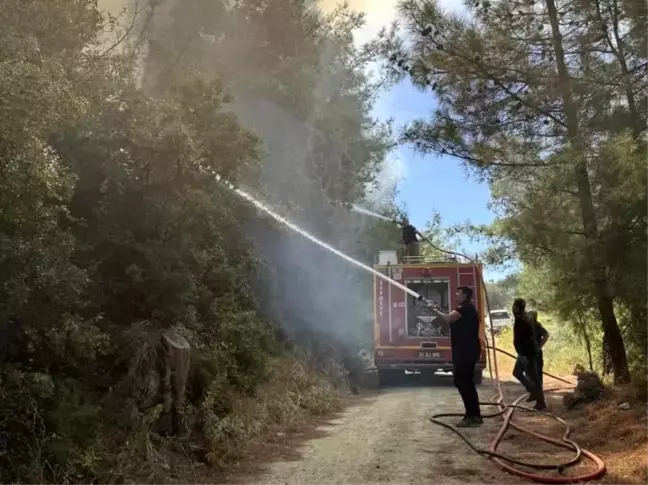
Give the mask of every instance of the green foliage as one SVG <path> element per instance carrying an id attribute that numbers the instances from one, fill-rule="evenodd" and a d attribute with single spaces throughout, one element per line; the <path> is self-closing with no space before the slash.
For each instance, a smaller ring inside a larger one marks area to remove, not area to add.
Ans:
<path id="1" fill-rule="evenodd" d="M 423 241 L 421 244 L 421 254 L 427 258 L 439 260 L 444 260 L 453 255 L 446 252 L 460 251 L 459 244 L 460 244 L 458 236 L 448 229 L 443 229 L 441 215 L 435 210 L 431 215 L 424 229 L 421 233 L 429 242 Z"/>
<path id="2" fill-rule="evenodd" d="M 377 184 L 376 175 L 391 145 L 390 125 L 376 122 L 369 116 L 377 87 L 365 74 L 377 46 L 355 49 L 351 33 L 362 24 L 362 17 L 345 7 L 327 16 L 307 2 L 207 2 L 199 0 L 152 4 L 145 17 L 137 16 L 129 32 L 115 31 L 115 22 L 99 11 L 95 0 L 37 2 L 0 0 L 0 109 L 0 267 L 4 279 L 0 292 L 0 474 L 5 482 L 60 483 L 162 479 L 156 464 L 186 445 L 154 436 L 153 428 L 162 411 L 156 403 L 132 413 L 128 401 L 129 365 L 151 353 L 151 339 L 166 328 L 182 329 L 193 349 L 185 412 L 192 430 L 190 459 L 222 464 L 274 425 L 290 425 L 303 413 L 322 413 L 332 408 L 347 376 L 337 361 L 347 357 L 334 350 L 331 333 L 317 338 L 327 350 L 306 351 L 285 342 L 285 329 L 297 328 L 313 307 L 335 309 L 316 292 L 301 287 L 303 306 L 296 305 L 284 281 L 319 277 L 312 269 L 289 266 L 277 256 L 299 246 L 280 227 L 256 217 L 255 212 L 215 177 L 245 186 L 270 199 L 282 198 L 283 208 L 323 238 L 344 235 L 342 248 L 369 263 L 377 249 L 398 238 L 393 226 L 351 214 L 345 204 L 362 200 Z M 358 301 L 340 322 L 338 348 L 363 340 L 371 307 L 370 286 L 349 270 L 344 282 L 357 290 Z M 284 156 L 287 137 L 307 119 L 312 134 L 307 157 Z M 285 115 L 288 129 L 278 135 L 254 127 L 250 119 L 277 125 L 277 113 Z M 265 103 L 275 110 L 257 117 L 257 106 Z M 388 211 L 397 211 L 389 196 L 382 202 Z M 331 265 L 331 282 L 343 274 Z M 319 321 L 309 321 L 302 328 L 321 326 Z M 303 192 L 290 187 L 299 179 Z"/>
<path id="3" fill-rule="evenodd" d="M 417 120 L 404 130 L 403 139 L 424 153 L 433 152 L 461 159 L 475 175 L 490 182 L 498 219 L 492 227 L 472 228 L 495 243 L 487 255 L 492 262 L 501 264 L 513 257 L 542 275 L 540 286 L 530 287 L 529 299 L 535 294 L 566 318 L 598 312 L 617 381 L 628 380 L 626 348 L 639 338 L 645 350 L 645 324 L 646 213 L 645 132 L 646 124 L 645 49 L 639 46 L 645 21 L 636 2 L 598 1 L 574 4 L 547 0 L 538 4 L 521 1 L 501 2 L 469 2 L 472 20 L 445 14 L 434 0 L 404 0 L 399 7 L 410 42 L 387 39 L 382 50 L 396 78 L 407 76 L 421 89 L 434 91 L 438 105 L 431 120 Z M 632 29 L 623 34 L 626 20 Z M 622 329 L 633 327 L 624 337 Z"/>
<path id="4" fill-rule="evenodd" d="M 134 319 L 149 320 L 166 327 L 180 323 L 193 328 L 197 319 L 203 321 L 209 319 L 217 302 L 221 315 L 231 305 L 248 299 L 237 269 L 251 270 L 251 261 L 243 259 L 248 250 L 239 244 L 240 256 L 224 262 L 223 252 L 232 251 L 236 233 L 225 234 L 220 228 L 227 223 L 232 225 L 238 212 L 246 210 L 213 177 L 214 172 L 231 179 L 250 165 L 254 155 L 254 139 L 241 132 L 230 114 L 217 115 L 223 97 L 218 86 L 195 83 L 165 102 L 148 99 L 142 94 L 134 91 L 107 105 L 92 124 L 86 124 L 60 140 L 55 146 L 80 176 L 70 206 L 76 236 L 86 243 L 76 251 L 76 262 L 92 276 L 89 298 L 97 304 L 96 311 L 105 316 L 109 324 L 121 324 Z M 216 144 L 202 128 L 203 123 L 223 131 L 222 143 Z M 177 116 L 186 109 L 190 116 Z"/>
<path id="5" fill-rule="evenodd" d="M 546 372 L 559 376 L 567 376 L 571 375 L 577 363 L 589 369 L 589 356 L 581 338 L 574 334 L 569 323 L 549 313 L 539 312 L 538 319 L 550 334 L 550 338 L 543 349 L 544 368 Z M 515 350 L 513 346 L 513 334 L 511 328 L 504 328 L 497 337 L 497 346 L 503 350 L 515 354 Z M 498 353 L 498 367 L 500 371 L 510 375 L 514 362 L 508 357 Z M 601 346 L 593 350 L 594 372 L 601 372 Z M 597 334 L 592 334 L 592 338 L 601 338 L 600 329 Z"/>
<path id="6" fill-rule="evenodd" d="M 487 281 L 486 283 L 489 301 L 491 310 L 496 309 L 509 309 L 516 297 L 516 294 L 519 287 L 519 278 L 517 274 L 512 274 L 499 281 Z M 523 291 L 519 293 L 525 295 L 529 294 L 535 297 L 536 293 L 534 292 L 525 292 Z M 537 305 L 536 301 L 532 301 L 528 302 L 534 306 Z"/>

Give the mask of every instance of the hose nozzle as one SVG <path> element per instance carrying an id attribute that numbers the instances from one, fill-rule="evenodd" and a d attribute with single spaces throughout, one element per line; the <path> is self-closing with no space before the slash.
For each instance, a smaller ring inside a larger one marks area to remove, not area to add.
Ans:
<path id="1" fill-rule="evenodd" d="M 423 302 L 425 306 L 429 308 L 434 309 L 438 308 L 438 304 L 435 301 L 429 300 L 425 298 L 421 295 L 418 296 L 418 301 L 419 301 Z"/>

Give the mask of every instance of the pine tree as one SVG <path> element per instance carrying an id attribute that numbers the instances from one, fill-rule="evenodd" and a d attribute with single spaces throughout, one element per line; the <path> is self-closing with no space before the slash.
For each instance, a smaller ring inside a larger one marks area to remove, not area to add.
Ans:
<path id="1" fill-rule="evenodd" d="M 410 40 L 385 46 L 396 76 L 409 76 L 419 88 L 433 91 L 440 102 L 432 120 L 414 122 L 404 131 L 404 139 L 423 152 L 434 152 L 459 158 L 492 185 L 496 211 L 501 215 L 497 230 L 511 240 L 520 259 L 531 264 L 546 264 L 562 269 L 566 292 L 591 294 L 610 352 L 616 381 L 626 381 L 629 375 L 625 348 L 614 307 L 624 266 L 609 256 L 613 232 L 625 234 L 634 247 L 646 243 L 635 238 L 634 226 L 645 225 L 645 211 L 636 204 L 645 198 L 645 175 L 641 174 L 639 158 L 646 121 L 645 104 L 645 54 L 639 47 L 641 21 L 629 11 L 633 5 L 604 0 L 597 3 L 547 0 L 479 1 L 470 3 L 470 19 L 444 14 L 434 1 L 406 0 L 399 5 Z M 631 196 L 622 190 L 620 172 L 634 179 Z M 631 212 L 620 225 L 611 216 L 620 206 Z M 615 176 L 602 178 L 604 172 Z"/>

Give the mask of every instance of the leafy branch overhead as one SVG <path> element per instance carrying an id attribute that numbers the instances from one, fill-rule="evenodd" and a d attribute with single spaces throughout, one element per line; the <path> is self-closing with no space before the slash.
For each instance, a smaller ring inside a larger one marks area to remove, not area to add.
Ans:
<path id="1" fill-rule="evenodd" d="M 645 148 L 647 86 L 645 41 L 645 6 L 636 1 L 600 0 L 593 2 L 515 0 L 504 2 L 470 2 L 466 16 L 446 14 L 434 0 L 403 0 L 398 6 L 404 34 L 398 39 L 386 39 L 382 52 L 396 78 L 407 78 L 420 89 L 433 95 L 438 105 L 431 118 L 413 121 L 402 133 L 402 141 L 425 153 L 433 153 L 456 158 L 492 185 L 493 207 L 500 218 L 489 234 L 510 241 L 515 252 L 508 254 L 531 266 L 548 266 L 575 277 L 564 281 L 568 292 L 590 292 L 600 315 L 605 338 L 612 342 L 615 377 L 622 381 L 628 378 L 626 355 L 615 311 L 615 301 L 636 309 L 632 319 L 640 319 L 643 314 L 635 301 L 628 301 L 622 287 L 632 269 L 623 255 L 646 252 L 646 176 L 641 155 Z M 500 245 L 500 257 L 506 253 Z"/>

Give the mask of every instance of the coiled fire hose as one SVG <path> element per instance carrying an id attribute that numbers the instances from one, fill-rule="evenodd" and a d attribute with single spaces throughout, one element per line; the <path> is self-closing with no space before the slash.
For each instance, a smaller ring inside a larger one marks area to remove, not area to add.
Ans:
<path id="1" fill-rule="evenodd" d="M 449 429 L 462 439 L 473 451 L 492 460 L 504 471 L 536 482 L 550 484 L 581 483 L 597 479 L 606 473 L 605 463 L 595 454 L 582 448 L 569 438 L 571 431 L 570 425 L 562 419 L 548 412 L 540 411 L 522 406 L 518 404 L 530 394 L 524 394 L 509 404 L 504 403 L 504 397 L 500 382 L 497 361 L 497 352 L 501 353 L 513 358 L 517 357 L 496 347 L 494 330 L 491 324 L 490 330 L 492 345 L 487 345 L 487 354 L 490 377 L 496 392 L 489 402 L 480 402 L 480 406 L 491 406 L 499 409 L 494 413 L 481 416 L 486 419 L 503 416 L 503 424 L 487 449 L 478 448 L 457 428 L 440 420 L 447 417 L 464 417 L 459 413 L 447 413 L 435 414 L 429 418 L 432 423 Z M 521 461 L 497 452 L 498 447 L 510 427 L 548 443 L 574 451 L 574 457 L 564 463 L 550 464 L 540 464 Z M 526 428 L 512 421 L 513 414 L 516 409 L 537 413 L 551 418 L 562 424 L 565 428 L 562 438 L 557 439 Z M 596 469 L 585 474 L 570 476 L 563 475 L 564 470 L 579 463 L 584 456 L 595 464 Z M 418 233 L 424 242 L 437 251 L 457 257 L 462 257 L 474 264 L 477 264 L 472 258 L 460 253 L 439 248 L 423 235 Z M 539 470 L 558 470 L 559 476 L 530 472 L 517 467 Z M 490 311 L 488 295 L 482 273 L 480 271 L 480 280 L 486 299 L 486 310 Z M 568 381 L 544 372 L 542 373 L 547 376 L 571 385 Z M 565 387 L 545 389 L 545 393 L 565 389 Z"/>
<path id="2" fill-rule="evenodd" d="M 443 413 L 434 415 L 429 418 L 431 422 L 449 429 L 459 436 L 473 451 L 491 459 L 504 471 L 536 482 L 551 484 L 578 483 L 590 481 L 598 478 L 605 474 L 606 470 L 605 464 L 599 457 L 587 450 L 583 449 L 576 443 L 569 439 L 571 429 L 568 423 L 553 414 L 521 406 L 519 403 L 530 394 L 524 394 L 510 404 L 504 404 L 496 363 L 494 377 L 489 353 L 489 367 L 491 380 L 497 392 L 490 402 L 479 402 L 483 406 L 493 406 L 498 408 L 497 412 L 481 416 L 486 419 L 503 416 L 504 421 L 499 431 L 486 450 L 478 448 L 457 428 L 440 420 L 447 417 L 464 417 L 458 413 Z M 498 447 L 510 427 L 554 445 L 574 451 L 574 457 L 567 461 L 555 464 L 543 464 L 531 463 L 517 460 L 497 452 Z M 559 422 L 566 428 L 561 439 L 556 439 L 528 429 L 512 421 L 513 414 L 516 409 L 537 413 L 551 418 Z M 539 470 L 557 470 L 561 475 L 566 468 L 576 465 L 581 461 L 583 455 L 594 463 L 597 468 L 593 471 L 582 475 L 572 476 L 559 475 L 553 476 L 531 472 L 518 468 L 512 465 Z M 488 350 L 493 351 L 493 361 L 497 361 L 494 353 L 499 352 L 511 356 L 506 352 L 489 345 Z M 545 392 L 559 391 L 563 387 L 545 389 Z M 566 382 L 548 373 L 543 373 L 548 376 Z"/>

